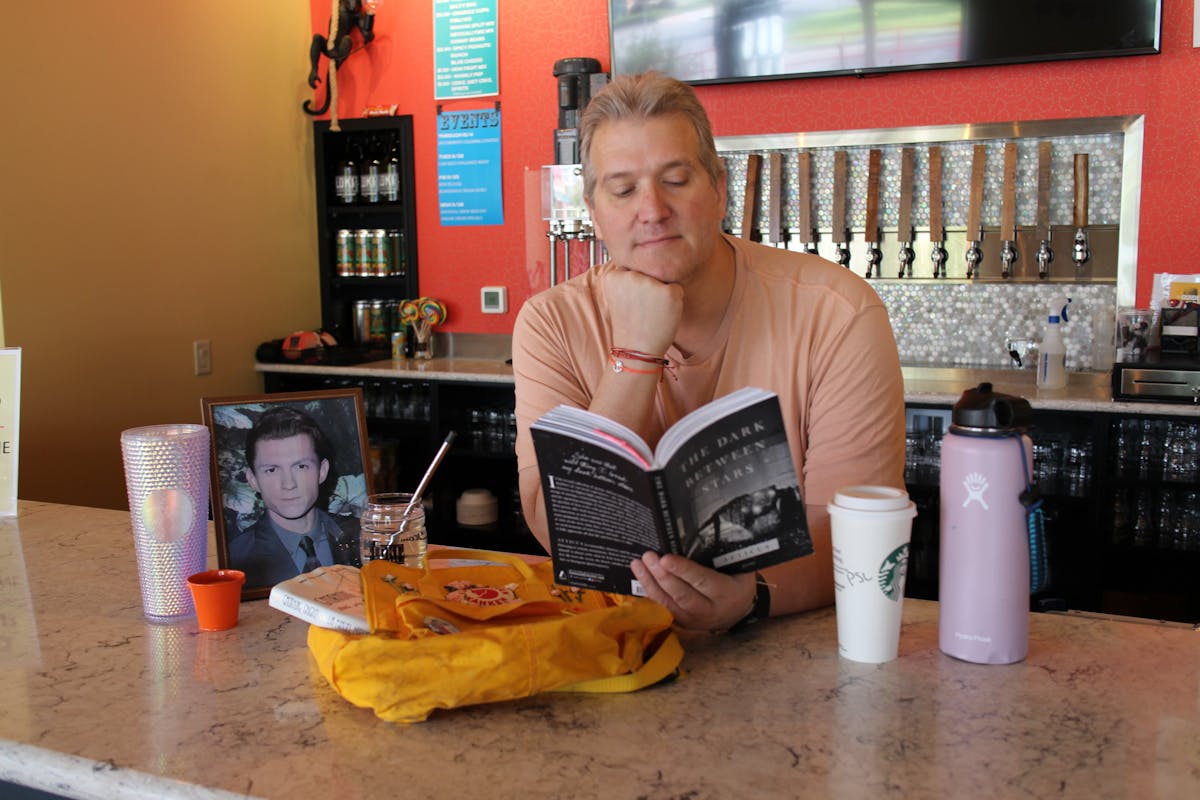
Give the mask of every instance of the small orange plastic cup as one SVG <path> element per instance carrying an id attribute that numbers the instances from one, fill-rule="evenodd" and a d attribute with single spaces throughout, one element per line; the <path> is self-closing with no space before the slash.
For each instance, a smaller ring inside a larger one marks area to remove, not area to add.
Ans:
<path id="1" fill-rule="evenodd" d="M 187 582 L 193 598 L 200 630 L 205 631 L 220 631 L 235 627 L 238 620 L 242 587 L 245 581 L 245 573 L 238 570 L 220 569 L 197 573 L 188 577 Z"/>

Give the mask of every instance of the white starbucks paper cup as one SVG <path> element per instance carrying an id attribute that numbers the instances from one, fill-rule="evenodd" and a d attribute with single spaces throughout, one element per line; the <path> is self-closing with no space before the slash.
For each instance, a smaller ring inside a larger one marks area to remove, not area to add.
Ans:
<path id="1" fill-rule="evenodd" d="M 827 507 L 831 517 L 832 547 L 839 654 L 847 659 L 869 663 L 883 663 L 897 658 L 903 598 L 912 520 L 916 515 L 916 507 L 903 490 L 881 486 L 852 486 L 840 489 Z"/>

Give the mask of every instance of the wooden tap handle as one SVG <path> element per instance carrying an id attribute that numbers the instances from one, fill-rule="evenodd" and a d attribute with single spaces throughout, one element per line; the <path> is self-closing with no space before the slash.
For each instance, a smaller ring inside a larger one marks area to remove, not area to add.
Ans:
<path id="1" fill-rule="evenodd" d="M 1038 178 L 1037 189 L 1036 235 L 1039 241 L 1048 241 L 1050 237 L 1050 192 L 1052 145 L 1050 141 L 1039 142 Z"/>
<path id="2" fill-rule="evenodd" d="M 979 241 L 982 237 L 982 212 L 984 185 L 986 170 L 986 145 L 975 145 L 973 152 L 971 181 L 966 235 L 969 241 Z"/>
<path id="3" fill-rule="evenodd" d="M 833 232 L 832 238 L 835 243 L 847 243 L 848 237 L 846 218 L 846 194 L 848 171 L 848 152 L 843 150 L 834 152 L 834 179 L 832 216 Z"/>
<path id="4" fill-rule="evenodd" d="M 911 219 L 915 156 L 915 149 L 910 147 L 904 147 L 901 154 L 901 176 L 899 201 L 898 240 L 902 242 L 911 242 L 913 235 L 913 227 Z"/>
<path id="5" fill-rule="evenodd" d="M 769 186 L 768 215 L 768 233 L 770 243 L 778 245 L 782 240 L 782 216 L 783 184 L 782 153 L 775 151 L 768 153 L 768 180 Z"/>
<path id="6" fill-rule="evenodd" d="M 812 215 L 812 195 L 811 190 L 812 170 L 811 153 L 803 152 L 798 155 L 799 206 L 798 221 L 801 243 L 808 244 L 815 236 Z"/>
<path id="7" fill-rule="evenodd" d="M 879 190 L 882 150 L 872 148 L 869 152 L 868 171 L 868 187 L 866 211 L 865 236 L 865 241 L 878 243 L 880 238 L 879 217 Z"/>
<path id="8" fill-rule="evenodd" d="M 759 189 L 759 178 L 762 160 L 761 154 L 748 154 L 746 172 L 746 180 L 741 212 L 740 235 L 742 239 L 751 239 L 754 228 L 754 220 L 758 205 Z"/>
<path id="9" fill-rule="evenodd" d="M 1017 150 L 1017 142 L 1007 142 L 1004 147 L 1001 223 L 1001 239 L 1008 241 L 1015 241 L 1015 221 Z"/>
<path id="10" fill-rule="evenodd" d="M 1080 153 L 1074 155 L 1074 226 L 1081 229 L 1088 225 L 1088 205 L 1089 181 L 1088 154 Z"/>
<path id="11" fill-rule="evenodd" d="M 929 170 L 930 236 L 932 242 L 944 242 L 944 231 L 942 201 L 942 150 L 940 146 L 931 146 L 928 151 Z"/>

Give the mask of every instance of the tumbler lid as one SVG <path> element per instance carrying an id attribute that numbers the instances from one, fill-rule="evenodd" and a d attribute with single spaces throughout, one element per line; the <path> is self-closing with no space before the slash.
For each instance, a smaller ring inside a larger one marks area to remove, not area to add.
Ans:
<path id="1" fill-rule="evenodd" d="M 1020 397 L 994 392 L 990 382 L 982 382 L 976 388 L 965 390 L 953 408 L 951 431 L 957 433 L 986 435 L 999 431 L 1023 430 L 1031 427 L 1033 420 L 1032 408 L 1028 401 Z"/>

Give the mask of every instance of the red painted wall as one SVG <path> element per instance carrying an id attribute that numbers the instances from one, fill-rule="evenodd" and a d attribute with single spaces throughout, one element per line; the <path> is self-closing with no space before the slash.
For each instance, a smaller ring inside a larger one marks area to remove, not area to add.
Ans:
<path id="1" fill-rule="evenodd" d="M 864 78 L 834 77 L 697 87 L 718 136 L 728 135 L 1140 114 L 1146 116 L 1137 284 L 1138 304 L 1149 301 L 1153 272 L 1200 272 L 1196 254 L 1200 231 L 1200 205 L 1192 199 L 1200 172 L 1197 107 L 1200 94 L 1200 50 L 1192 47 L 1192 0 L 1164 0 L 1161 55 L 887 74 Z M 414 117 L 420 277 L 422 293 L 442 299 L 448 305 L 448 331 L 507 333 L 524 298 L 546 284 L 545 268 L 526 257 L 525 171 L 552 162 L 552 133 L 557 121 L 556 82 L 551 72 L 555 59 L 590 55 L 608 66 L 608 0 L 574 0 L 551 7 L 541 0 L 499 0 L 500 95 L 493 98 L 444 102 L 446 110 L 484 109 L 499 99 L 503 116 L 504 226 L 441 227 L 437 217 L 436 102 L 433 98 L 432 0 L 392 0 L 381 5 L 376 22 L 376 42 L 350 58 L 338 75 L 341 117 L 359 116 L 365 105 L 387 103 Z M 486 285 L 508 286 L 510 313 L 486 316 L 479 311 L 479 287 Z M 328 31 L 329 0 L 311 0 L 314 31 Z M 529 251 L 544 262 L 549 244 L 532 241 Z M 530 230 L 545 229 L 535 218 Z"/>

